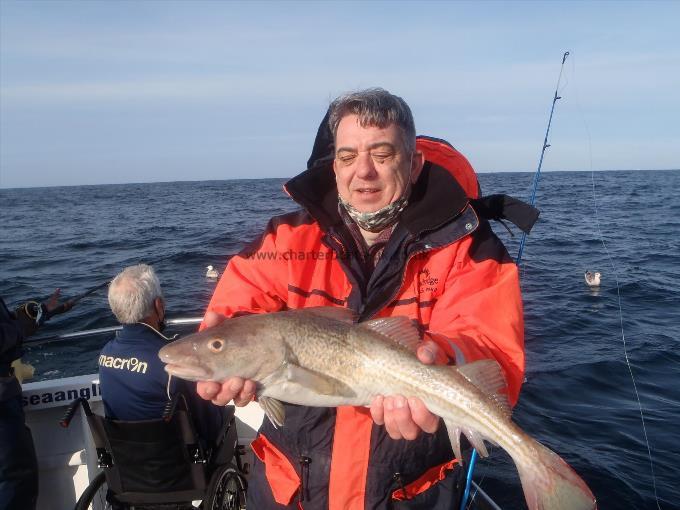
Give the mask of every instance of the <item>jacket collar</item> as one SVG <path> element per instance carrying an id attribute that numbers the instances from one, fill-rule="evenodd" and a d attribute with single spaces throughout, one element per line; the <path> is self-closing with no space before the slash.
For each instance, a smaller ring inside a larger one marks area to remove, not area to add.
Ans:
<path id="1" fill-rule="evenodd" d="M 167 337 L 151 326 L 141 322 L 130 324 L 124 324 L 121 330 L 117 331 L 116 337 L 119 341 L 138 340 L 141 338 L 158 338 L 166 342 L 172 341 L 176 336 L 172 338 Z"/>

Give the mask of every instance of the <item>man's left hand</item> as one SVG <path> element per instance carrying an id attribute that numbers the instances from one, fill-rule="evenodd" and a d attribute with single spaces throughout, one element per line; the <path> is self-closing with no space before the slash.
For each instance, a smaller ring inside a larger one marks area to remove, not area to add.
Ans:
<path id="1" fill-rule="evenodd" d="M 378 395 L 374 398 L 370 407 L 371 416 L 376 424 L 384 425 L 389 436 L 394 440 L 403 439 L 412 440 L 417 438 L 421 432 L 434 433 L 438 428 L 440 419 L 426 408 L 421 399 L 415 397 L 407 398 L 401 395 L 387 396 Z M 417 349 L 417 357 L 423 364 L 432 364 L 444 354 L 435 342 L 428 340 Z"/>
<path id="2" fill-rule="evenodd" d="M 69 310 L 73 307 L 75 302 L 74 300 L 60 301 L 60 290 L 58 287 L 53 294 L 43 303 L 46 313 L 46 320 L 56 315 L 67 312 Z"/>
<path id="3" fill-rule="evenodd" d="M 52 312 L 58 307 L 63 304 L 59 300 L 61 291 L 58 287 L 53 294 L 43 303 L 48 313 Z"/>

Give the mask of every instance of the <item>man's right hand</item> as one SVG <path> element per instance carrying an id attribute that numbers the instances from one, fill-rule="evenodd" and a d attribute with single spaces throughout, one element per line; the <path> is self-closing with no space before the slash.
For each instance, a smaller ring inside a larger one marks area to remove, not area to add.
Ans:
<path id="1" fill-rule="evenodd" d="M 246 405 L 253 400 L 256 390 L 255 382 L 251 380 L 245 380 L 239 377 L 231 377 L 220 382 L 212 381 L 201 381 L 197 382 L 197 392 L 201 398 L 212 401 L 215 405 L 224 406 L 233 400 L 235 405 L 241 407 Z M 223 315 L 212 312 L 206 312 L 203 323 L 208 328 L 218 325 L 226 319 Z"/>

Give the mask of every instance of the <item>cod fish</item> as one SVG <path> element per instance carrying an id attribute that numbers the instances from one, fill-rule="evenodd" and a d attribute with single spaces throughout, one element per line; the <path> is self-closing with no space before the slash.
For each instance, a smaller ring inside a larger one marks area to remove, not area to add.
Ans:
<path id="1" fill-rule="evenodd" d="M 286 422 L 282 401 L 307 406 L 330 407 L 345 405 L 368 406 L 376 395 L 402 395 L 406 397 L 419 397 L 430 411 L 444 420 L 455 456 L 461 461 L 460 433 L 464 434 L 482 457 L 488 455 L 484 441 L 498 445 L 508 452 L 517 467 L 529 510 L 576 510 L 596 508 L 595 498 L 583 480 L 556 454 L 533 439 L 512 422 L 507 396 L 499 392 L 506 386 L 499 364 L 493 360 L 482 360 L 455 367 L 427 365 L 420 362 L 414 354 L 420 339 L 418 331 L 407 317 L 380 318 L 356 324 L 352 312 L 344 308 L 318 307 L 265 314 L 250 315 L 226 320 L 218 326 L 188 336 L 163 347 L 158 353 L 168 373 L 189 380 L 221 380 L 234 376 L 255 380 L 257 387 L 258 401 L 273 424 L 281 426 Z"/>

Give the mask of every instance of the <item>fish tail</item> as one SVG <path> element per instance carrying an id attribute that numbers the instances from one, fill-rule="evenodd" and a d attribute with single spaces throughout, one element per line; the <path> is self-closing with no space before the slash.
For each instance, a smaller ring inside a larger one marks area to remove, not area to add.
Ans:
<path id="1" fill-rule="evenodd" d="M 537 454 L 534 459 L 524 456 L 513 458 L 517 467 L 529 510 L 591 510 L 597 508 L 595 497 L 585 483 L 573 469 L 560 457 L 555 453 L 537 442 L 532 445 Z"/>

